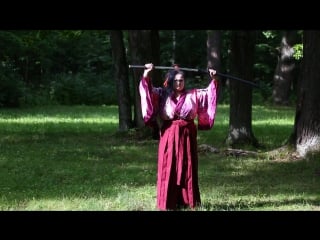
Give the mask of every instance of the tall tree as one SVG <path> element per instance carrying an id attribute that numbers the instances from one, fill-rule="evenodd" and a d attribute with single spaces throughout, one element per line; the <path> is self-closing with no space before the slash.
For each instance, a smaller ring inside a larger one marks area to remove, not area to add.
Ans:
<path id="1" fill-rule="evenodd" d="M 289 31 L 284 31 L 283 34 L 280 47 L 278 61 L 275 72 L 273 82 L 274 82 L 273 87 L 273 102 L 278 105 L 289 105 L 289 100 L 291 89 L 292 84 L 295 78 L 296 72 L 296 62 L 294 58 L 294 50 L 293 46 L 298 42 L 298 34 L 296 30 L 291 30 Z"/>
<path id="2" fill-rule="evenodd" d="M 219 30 L 208 30 L 207 33 L 207 58 L 208 62 L 207 64 L 208 68 L 213 67 L 216 71 L 221 72 L 221 31 Z"/>
<path id="3" fill-rule="evenodd" d="M 233 146 L 237 144 L 250 144 L 257 146 L 258 143 L 252 131 L 252 88 L 248 85 L 237 81 L 231 80 L 230 83 L 230 108 L 229 131 L 226 141 L 227 144 Z M 244 79 L 253 79 L 254 50 L 255 48 L 255 31 L 233 31 L 231 37 L 231 73 Z"/>
<path id="4" fill-rule="evenodd" d="M 160 40 L 159 31 L 157 30 L 151 30 L 150 33 L 151 51 L 151 60 L 154 65 L 160 65 Z M 163 82 L 162 76 L 160 71 L 154 71 L 153 76 L 153 83 L 158 86 L 162 84 Z"/>
<path id="5" fill-rule="evenodd" d="M 129 44 L 131 60 L 131 64 L 135 64 L 139 65 L 151 62 L 155 63 L 160 62 L 159 59 L 160 58 L 159 53 L 161 51 L 153 48 L 159 48 L 160 44 L 154 41 L 159 41 L 158 32 L 153 32 L 158 30 L 129 30 Z M 143 72 L 142 68 L 133 70 L 134 80 L 134 121 L 135 125 L 139 128 L 144 126 L 144 122 L 142 116 L 141 105 L 139 93 L 138 88 L 140 79 Z M 152 78 L 155 78 L 155 75 L 152 75 Z"/>
<path id="6" fill-rule="evenodd" d="M 302 77 L 299 83 L 298 101 L 297 102 L 294 129 L 291 140 L 295 146 L 297 152 L 300 157 L 304 157 L 309 153 L 316 152 L 320 152 L 320 96 L 319 92 L 320 86 L 320 60 L 319 62 L 320 54 L 320 31 L 311 31 L 307 30 L 303 32 L 303 44 Z"/>
<path id="7" fill-rule="evenodd" d="M 176 63 L 176 30 L 172 30 L 172 56 L 171 63 L 174 64 Z"/>
<path id="8" fill-rule="evenodd" d="M 126 57 L 125 49 L 123 39 L 123 34 L 121 30 L 110 30 L 110 39 L 112 50 L 112 55 L 114 63 L 115 77 L 118 97 L 119 127 L 119 131 L 125 131 L 132 127 L 132 117 L 131 104 L 129 82 L 128 71 L 128 67 Z"/>
<path id="9" fill-rule="evenodd" d="M 208 30 L 207 33 L 207 67 L 210 68 L 214 68 L 217 72 L 221 72 L 221 35 L 222 35 L 220 30 Z M 219 84 L 222 85 L 222 83 L 221 78 L 220 80 L 218 75 L 217 79 L 219 80 Z M 221 92 L 222 86 L 220 86 L 218 96 L 220 96 Z"/>

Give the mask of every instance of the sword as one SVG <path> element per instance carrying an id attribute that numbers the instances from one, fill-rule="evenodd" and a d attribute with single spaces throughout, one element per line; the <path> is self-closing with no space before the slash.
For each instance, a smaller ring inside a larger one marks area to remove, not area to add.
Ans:
<path id="1" fill-rule="evenodd" d="M 248 84 L 254 87 L 260 88 L 261 87 L 257 84 L 256 84 L 253 82 L 236 77 L 232 76 L 233 75 L 224 74 L 217 72 L 216 71 L 216 75 L 227 78 L 240 81 L 241 82 Z M 206 70 L 194 68 L 179 67 L 179 70 L 186 71 L 196 72 L 201 73 L 208 73 L 208 70 Z M 153 69 L 166 70 L 170 70 L 175 69 L 174 67 L 162 66 L 153 66 Z M 129 68 L 141 68 L 145 69 L 145 66 L 143 65 L 129 65 Z"/>

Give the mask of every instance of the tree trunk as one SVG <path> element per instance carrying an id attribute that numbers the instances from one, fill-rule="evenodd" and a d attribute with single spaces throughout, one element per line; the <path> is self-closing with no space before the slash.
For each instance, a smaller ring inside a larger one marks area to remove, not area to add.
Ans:
<path id="1" fill-rule="evenodd" d="M 207 53 L 208 65 L 207 63 L 208 68 L 212 67 L 213 68 L 219 72 L 221 72 L 221 31 L 219 30 L 208 30 L 207 33 L 208 38 L 207 39 Z"/>
<path id="2" fill-rule="evenodd" d="M 171 64 L 175 64 L 176 62 L 176 55 L 175 57 L 176 51 L 176 30 L 172 30 L 172 55 Z"/>
<path id="3" fill-rule="evenodd" d="M 151 41 L 151 60 L 154 65 L 160 65 L 160 42 L 159 31 L 157 30 L 151 30 L 150 35 Z M 156 86 L 161 86 L 163 83 L 162 75 L 160 71 L 153 71 L 153 84 Z"/>
<path id="4" fill-rule="evenodd" d="M 129 81 L 128 72 L 128 67 L 123 39 L 123 34 L 121 30 L 111 30 L 110 33 L 110 38 L 112 50 L 112 54 L 114 65 L 116 85 L 117 89 L 118 99 L 119 127 L 119 131 L 125 131 L 132 127 L 132 115 L 130 95 Z"/>
<path id="5" fill-rule="evenodd" d="M 129 30 L 129 45 L 131 53 L 131 58 L 132 64 L 142 65 L 146 63 L 154 62 L 158 62 L 158 59 L 160 59 L 160 56 L 155 56 L 160 53 L 160 49 L 152 49 L 155 48 L 160 48 L 160 44 L 156 42 L 159 37 L 157 37 L 157 30 Z M 141 77 L 143 73 L 143 69 L 133 69 L 134 81 L 134 97 L 135 101 L 134 116 L 134 121 L 137 127 L 140 128 L 145 126 L 142 116 L 141 105 L 139 91 L 139 82 Z M 151 75 L 152 79 L 156 78 L 156 71 L 152 71 Z"/>
<path id="6" fill-rule="evenodd" d="M 320 86 L 320 60 L 319 62 L 320 54 L 320 31 L 304 31 L 303 36 L 303 56 L 302 77 L 299 88 L 295 119 L 294 130 L 292 137 L 297 152 L 300 157 L 305 157 L 308 153 L 319 152 L 320 150 L 320 96 L 319 92 Z"/>
<path id="7" fill-rule="evenodd" d="M 296 62 L 293 56 L 294 52 L 293 46 L 298 42 L 298 36 L 297 31 L 284 31 L 283 36 L 281 42 L 280 50 L 280 54 L 276 68 L 273 81 L 274 81 L 273 88 L 273 100 L 276 105 L 288 105 L 289 101 L 290 93 L 292 89 L 291 87 L 294 81 L 296 74 Z"/>
<path id="8" fill-rule="evenodd" d="M 207 67 L 210 68 L 214 68 L 217 72 L 221 72 L 221 31 L 219 30 L 208 30 L 207 33 Z M 223 83 L 222 80 L 218 75 L 217 78 L 219 82 L 219 87 L 218 98 L 220 101 L 221 97 L 222 89 L 225 85 L 225 80 Z"/>
<path id="9" fill-rule="evenodd" d="M 229 132 L 226 141 L 227 144 L 234 147 L 237 144 L 251 144 L 257 147 L 258 143 L 252 131 L 252 87 L 235 80 L 230 80 L 230 109 Z M 231 70 L 234 75 L 247 80 L 253 79 L 254 48 L 255 46 L 255 31 L 233 31 L 231 39 Z"/>

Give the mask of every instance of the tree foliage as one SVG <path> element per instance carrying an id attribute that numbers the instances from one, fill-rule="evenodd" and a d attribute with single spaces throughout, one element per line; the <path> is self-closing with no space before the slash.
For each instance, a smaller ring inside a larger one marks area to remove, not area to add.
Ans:
<path id="1" fill-rule="evenodd" d="M 0 45 L 2 50 L 0 55 L 1 65 L 0 77 L 2 81 L 1 88 L 8 93 L 1 93 L 0 106 L 16 106 L 52 104 L 117 104 L 116 87 L 114 83 L 113 61 L 109 34 L 108 30 L 13 30 L 9 31 L 0 31 Z M 207 64 L 206 55 L 207 48 L 206 44 L 207 36 L 207 30 L 159 30 L 160 56 L 159 65 L 169 66 L 174 62 L 186 67 L 201 68 L 206 68 Z M 258 94 L 262 97 L 263 101 L 270 100 L 272 88 L 272 79 L 277 60 L 279 43 L 281 36 L 281 30 L 265 30 L 256 32 L 257 38 L 254 68 L 254 80 L 266 87 Z M 221 71 L 226 73 L 230 72 L 230 38 L 232 31 L 226 30 L 221 30 Z M 124 35 L 123 39 L 128 59 L 128 64 L 132 63 L 132 58 L 129 52 L 127 31 L 123 31 Z M 300 60 L 302 56 L 302 43 L 298 43 L 295 47 L 295 57 Z M 227 97 L 228 93 L 223 96 Z"/>

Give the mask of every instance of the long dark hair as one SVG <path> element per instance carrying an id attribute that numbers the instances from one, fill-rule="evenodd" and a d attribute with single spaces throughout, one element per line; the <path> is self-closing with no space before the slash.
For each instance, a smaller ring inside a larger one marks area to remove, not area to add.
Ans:
<path id="1" fill-rule="evenodd" d="M 169 70 L 167 74 L 166 75 L 166 79 L 164 83 L 164 86 L 170 91 L 174 90 L 173 89 L 173 84 L 175 77 L 177 74 L 181 74 L 184 78 L 185 74 L 183 71 L 174 69 L 173 70 Z"/>

